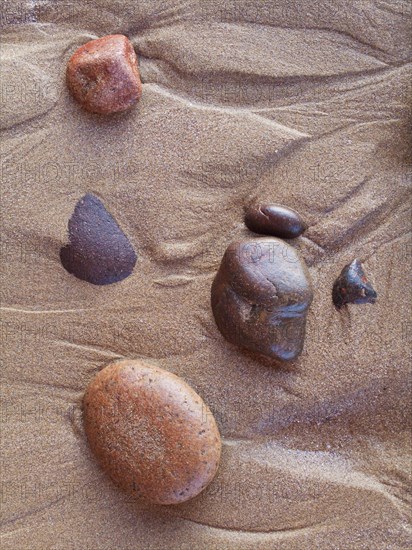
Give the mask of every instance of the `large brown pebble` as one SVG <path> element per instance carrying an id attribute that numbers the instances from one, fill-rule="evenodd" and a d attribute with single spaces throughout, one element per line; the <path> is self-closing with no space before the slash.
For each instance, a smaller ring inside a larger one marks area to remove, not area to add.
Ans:
<path id="1" fill-rule="evenodd" d="M 262 238 L 234 242 L 227 248 L 212 286 L 211 295 L 212 308 L 216 323 L 223 336 L 230 342 L 238 346 L 266 356 L 282 360 L 293 360 L 302 352 L 304 340 L 307 311 L 313 296 L 308 270 L 296 250 L 284 241 L 274 238 Z"/>
<path id="2" fill-rule="evenodd" d="M 143 497 L 156 504 L 176 504 L 195 497 L 211 482 L 218 468 L 221 450 L 221 440 L 217 426 L 210 410 L 196 392 L 180 378 L 175 375 L 140 360 L 123 360 L 110 365 L 98 373 L 89 385 L 83 400 L 85 429 L 90 446 L 102 467 L 117 485 L 128 492 Z"/>
<path id="3" fill-rule="evenodd" d="M 137 57 L 132 44 L 125 35 L 109 35 L 98 39 L 90 41 L 78 48 L 69 60 L 66 74 L 68 86 L 76 100 L 87 110 L 94 113 L 108 114 L 126 110 L 133 106 L 141 97 L 142 87 L 137 64 Z"/>
<path id="4" fill-rule="evenodd" d="M 250 204 L 245 209 L 245 224 L 252 232 L 288 239 L 295 238 L 299 236 L 307 229 L 307 225 L 296 211 L 286 207 L 274 204 Z"/>

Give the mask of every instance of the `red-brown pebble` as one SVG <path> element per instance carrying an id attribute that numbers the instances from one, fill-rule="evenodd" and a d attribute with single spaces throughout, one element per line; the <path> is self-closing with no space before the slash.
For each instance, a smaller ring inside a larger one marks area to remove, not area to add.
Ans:
<path id="1" fill-rule="evenodd" d="M 108 114 L 126 110 L 133 106 L 141 97 L 142 87 L 137 62 L 137 56 L 129 39 L 123 35 L 110 35 L 90 41 L 78 48 L 69 60 L 66 73 L 68 86 L 76 100 L 87 110 L 94 113 Z"/>
<path id="2" fill-rule="evenodd" d="M 84 396 L 84 421 L 86 434 L 91 448 L 102 467 L 117 485 L 128 492 L 143 497 L 156 504 L 176 504 L 195 497 L 211 482 L 218 468 L 221 450 L 221 439 L 216 423 L 210 410 L 196 392 L 180 378 L 169 372 L 139 360 L 123 360 L 112 364 L 100 371 L 91 382 Z"/>

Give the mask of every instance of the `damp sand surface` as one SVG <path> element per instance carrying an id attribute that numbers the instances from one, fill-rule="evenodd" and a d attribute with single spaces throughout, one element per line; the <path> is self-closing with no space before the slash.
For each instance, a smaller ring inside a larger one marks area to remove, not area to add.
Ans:
<path id="1" fill-rule="evenodd" d="M 409 301 L 410 221 L 408 198 L 410 182 L 410 3 L 364 1 L 361 8 L 346 2 L 301 2 L 298 9 L 286 1 L 126 2 L 77 2 L 3 2 L 1 123 L 2 127 L 2 320 L 4 348 L 2 370 L 2 547 L 6 549 L 128 548 L 285 549 L 401 549 L 410 547 L 408 493 L 410 486 L 410 305 Z M 221 466 L 212 484 L 194 500 L 175 507 L 151 507 L 118 491 L 92 459 L 81 424 L 81 399 L 94 374 L 112 361 L 123 357 L 147 359 L 185 379 L 210 407 L 223 438 Z M 283 366 L 242 351 L 225 341 L 215 325 L 210 305 L 210 287 L 229 242 L 254 236 L 243 224 L 243 206 L 256 198 L 261 202 L 281 204 L 298 211 L 309 227 L 293 244 L 308 264 L 314 290 L 303 353 L 295 362 Z M 108 117 L 87 113 L 72 99 L 65 85 L 66 62 L 75 50 L 90 39 L 113 33 L 127 34 L 137 51 L 143 85 L 142 99 L 132 111 Z M 138 255 L 132 274 L 118 283 L 100 286 L 80 280 L 64 270 L 58 253 L 68 242 L 67 226 L 77 203 L 87 192 L 101 200 Z M 351 305 L 337 312 L 330 297 L 334 280 L 352 259 L 359 258 L 379 297 L 375 304 Z"/>

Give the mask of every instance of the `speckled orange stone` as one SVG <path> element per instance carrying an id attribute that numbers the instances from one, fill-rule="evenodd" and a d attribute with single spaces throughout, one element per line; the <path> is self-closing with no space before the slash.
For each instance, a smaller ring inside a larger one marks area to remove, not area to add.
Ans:
<path id="1" fill-rule="evenodd" d="M 88 42 L 76 50 L 68 62 L 66 74 L 68 87 L 75 98 L 84 108 L 91 112 L 103 114 L 108 114 L 126 110 L 133 106 L 141 98 L 142 88 L 137 62 L 137 56 L 129 39 L 123 35 L 110 35 Z"/>
<path id="2" fill-rule="evenodd" d="M 109 365 L 97 374 L 88 387 L 83 400 L 85 429 L 90 446 L 102 467 L 117 485 L 130 493 L 141 496 L 156 504 L 176 504 L 195 497 L 211 482 L 218 468 L 221 450 L 221 439 L 216 423 L 210 410 L 199 396 L 185 381 L 173 374 L 140 360 L 123 360 Z"/>

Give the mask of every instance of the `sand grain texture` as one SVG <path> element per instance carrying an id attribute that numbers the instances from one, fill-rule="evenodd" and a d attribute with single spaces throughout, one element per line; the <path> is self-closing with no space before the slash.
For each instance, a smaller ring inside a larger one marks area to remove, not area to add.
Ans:
<path id="1" fill-rule="evenodd" d="M 405 273 L 410 263 L 410 153 L 411 5 L 406 0 L 382 1 L 263 2 L 259 0 L 99 2 L 17 2 L 3 1 L 1 58 L 2 196 L 1 297 L 4 352 L 2 366 L 2 549 L 222 549 L 406 549 L 411 545 L 410 514 L 407 500 L 410 487 L 410 280 Z M 215 480 L 197 499 L 172 509 L 153 508 L 124 495 L 101 472 L 89 452 L 81 424 L 81 396 L 94 374 L 113 360 L 143 357 L 182 377 L 199 393 L 215 415 L 223 441 L 221 467 Z M 243 225 L 243 206 L 254 197 L 296 209 L 309 225 L 307 232 L 293 242 L 307 262 L 315 289 L 303 354 L 290 366 L 261 361 L 226 342 L 215 325 L 210 306 L 210 287 L 228 243 L 253 236 Z M 77 48 L 89 40 L 112 32 L 128 35 L 137 51 L 143 86 L 142 99 L 133 111 L 108 118 L 83 112 L 65 86 L 66 62 Z M 60 264 L 59 250 L 67 241 L 67 223 L 78 200 L 88 192 L 100 197 L 139 255 L 132 275 L 119 283 L 99 288 L 69 275 Z M 331 286 L 345 264 L 360 257 L 379 297 L 376 305 L 350 305 L 345 313 L 336 311 L 331 300 Z"/>

